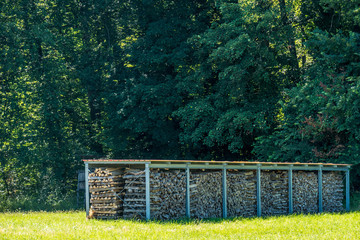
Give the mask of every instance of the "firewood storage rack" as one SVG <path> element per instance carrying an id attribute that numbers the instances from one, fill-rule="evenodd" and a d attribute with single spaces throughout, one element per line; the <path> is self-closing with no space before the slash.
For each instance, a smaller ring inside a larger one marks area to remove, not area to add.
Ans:
<path id="1" fill-rule="evenodd" d="M 294 211 L 293 198 L 293 171 L 310 172 L 317 175 L 317 210 L 319 213 L 323 212 L 323 180 L 324 172 L 334 172 L 343 173 L 343 178 L 345 178 L 345 210 L 350 211 L 350 164 L 316 163 L 294 163 L 272 162 L 255 162 L 233 161 L 203 161 L 181 160 L 153 160 L 131 159 L 85 159 L 85 188 L 86 216 L 89 217 L 90 202 L 89 181 L 89 169 L 93 168 L 120 167 L 141 169 L 145 174 L 145 205 L 146 207 L 144 219 L 148 220 L 152 218 L 151 213 L 151 208 L 150 191 L 151 187 L 150 174 L 153 169 L 175 170 L 183 171 L 186 177 L 185 210 L 185 217 L 192 217 L 190 209 L 191 204 L 190 181 L 190 177 L 191 171 L 212 171 L 216 170 L 221 173 L 221 182 L 218 187 L 222 193 L 222 218 L 228 218 L 228 205 L 227 207 L 228 197 L 227 174 L 231 171 L 250 171 L 254 172 L 255 190 L 256 200 L 256 213 L 253 215 L 262 216 L 262 172 L 281 171 L 286 172 L 287 178 L 287 213 L 291 215 Z"/>

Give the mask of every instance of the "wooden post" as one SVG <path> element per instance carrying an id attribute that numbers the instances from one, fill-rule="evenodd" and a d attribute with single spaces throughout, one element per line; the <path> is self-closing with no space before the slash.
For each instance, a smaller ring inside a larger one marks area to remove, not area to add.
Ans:
<path id="1" fill-rule="evenodd" d="M 350 172 L 349 168 L 346 172 L 346 194 L 345 192 L 346 196 L 346 211 L 350 211 Z"/>
<path id="2" fill-rule="evenodd" d="M 145 166 L 145 177 L 146 187 L 145 185 L 146 191 L 146 220 L 150 220 L 150 176 L 149 163 L 146 163 Z"/>
<path id="3" fill-rule="evenodd" d="M 88 164 L 89 163 L 85 162 L 85 197 L 86 213 L 86 217 L 89 217 L 89 192 L 88 175 L 89 171 Z"/>
<path id="4" fill-rule="evenodd" d="M 288 185 L 289 201 L 289 213 L 292 214 L 293 212 L 293 188 L 292 181 L 293 177 L 292 166 L 291 164 L 288 174 Z"/>
<path id="5" fill-rule="evenodd" d="M 319 212 L 322 213 L 323 211 L 323 207 L 322 190 L 322 167 L 320 164 L 318 172 L 318 191 L 319 201 L 318 199 L 319 203 Z"/>
<path id="6" fill-rule="evenodd" d="M 186 217 L 190 218 L 190 171 L 189 166 L 187 166 L 186 171 Z"/>
<path id="7" fill-rule="evenodd" d="M 257 166 L 257 216 L 260 217 L 261 217 L 261 168 L 260 170 L 261 165 L 259 163 Z"/>
<path id="8" fill-rule="evenodd" d="M 223 218 L 227 218 L 227 182 L 226 169 L 226 165 L 224 164 L 223 172 L 222 177 L 222 185 L 223 201 Z"/>

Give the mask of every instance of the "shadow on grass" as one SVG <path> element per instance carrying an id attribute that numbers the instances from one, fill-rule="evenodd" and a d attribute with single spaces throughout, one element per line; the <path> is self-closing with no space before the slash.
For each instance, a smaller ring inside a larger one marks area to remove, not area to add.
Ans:
<path id="1" fill-rule="evenodd" d="M 113 219 L 91 219 L 91 221 L 126 221 L 140 223 L 149 224 L 154 223 L 163 225 L 172 224 L 185 225 L 204 224 L 202 223 L 208 224 L 212 224 L 232 222 L 245 221 L 254 221 L 271 219 L 286 218 L 293 218 L 301 216 L 317 216 L 329 214 L 336 215 L 341 215 L 348 214 L 352 212 L 357 212 L 355 211 L 351 211 L 349 212 L 344 211 L 340 212 L 334 212 L 312 213 L 299 213 L 279 215 L 272 215 L 257 217 L 256 216 L 250 217 L 242 217 L 220 218 L 207 218 L 203 219 L 195 218 L 186 218 L 186 217 L 178 219 L 172 220 L 158 220 L 152 219 L 148 221 L 140 219 L 124 219 L 120 218 L 115 220 Z"/>

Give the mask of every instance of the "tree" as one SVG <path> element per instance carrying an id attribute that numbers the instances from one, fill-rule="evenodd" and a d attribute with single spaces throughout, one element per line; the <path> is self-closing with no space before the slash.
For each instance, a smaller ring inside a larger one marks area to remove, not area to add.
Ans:
<path id="1" fill-rule="evenodd" d="M 283 8 L 275 3 L 266 1 L 243 1 L 239 2 L 225 1 L 220 1 L 217 6 L 220 11 L 219 17 L 208 30 L 191 38 L 194 45 L 194 56 L 195 62 L 189 66 L 190 74 L 177 85 L 179 91 L 187 101 L 174 113 L 180 120 L 182 131 L 180 137 L 184 145 L 191 145 L 199 158 L 253 159 L 252 150 L 256 137 L 268 134 L 275 127 L 276 103 L 281 97 L 280 93 L 284 86 L 289 86 L 294 83 L 294 72 L 298 72 L 298 65 L 294 50 L 295 46 L 287 47 L 293 43 L 293 28 L 289 25 Z"/>
<path id="2" fill-rule="evenodd" d="M 179 129 L 178 123 L 171 114 L 181 105 L 181 98 L 176 92 L 177 77 L 185 65 L 191 64 L 190 54 L 192 49 L 186 40 L 191 36 L 206 29 L 213 16 L 211 2 L 201 1 L 133 1 L 131 8 L 136 10 L 135 24 L 131 24 L 134 33 L 124 47 L 128 57 L 126 61 L 128 67 L 123 75 L 126 80 L 116 83 L 117 92 L 109 96 L 107 101 L 112 103 L 109 109 L 109 118 L 107 134 L 112 141 L 108 141 L 109 148 L 113 150 L 113 156 L 118 157 L 153 158 L 182 158 L 182 147 L 178 141 Z"/>
<path id="3" fill-rule="evenodd" d="M 360 115 L 359 108 L 359 78 L 360 68 L 358 55 L 360 34 L 351 32 L 347 33 L 330 34 L 322 31 L 315 31 L 307 44 L 313 55 L 314 62 L 311 67 L 307 70 L 302 83 L 288 91 L 286 98 L 281 103 L 284 116 L 281 120 L 278 129 L 272 135 L 259 138 L 258 144 L 255 150 L 261 158 L 274 161 L 331 162 L 358 163 L 359 153 L 359 123 L 358 119 Z"/>

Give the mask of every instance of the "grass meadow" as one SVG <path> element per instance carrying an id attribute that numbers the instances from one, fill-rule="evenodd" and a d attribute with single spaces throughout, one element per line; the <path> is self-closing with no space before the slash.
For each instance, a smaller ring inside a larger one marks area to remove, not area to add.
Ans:
<path id="1" fill-rule="evenodd" d="M 151 221 L 121 220 L 112 221 L 96 220 L 86 220 L 84 211 L 72 211 L 68 212 L 30 212 L 0 213 L 0 239 L 105 239 L 360 239 L 360 212 L 356 211 L 347 213 L 340 213 L 332 214 L 328 213 L 308 215 L 297 215 L 257 218 L 214 219 L 204 220 L 184 220 L 164 222 Z"/>

